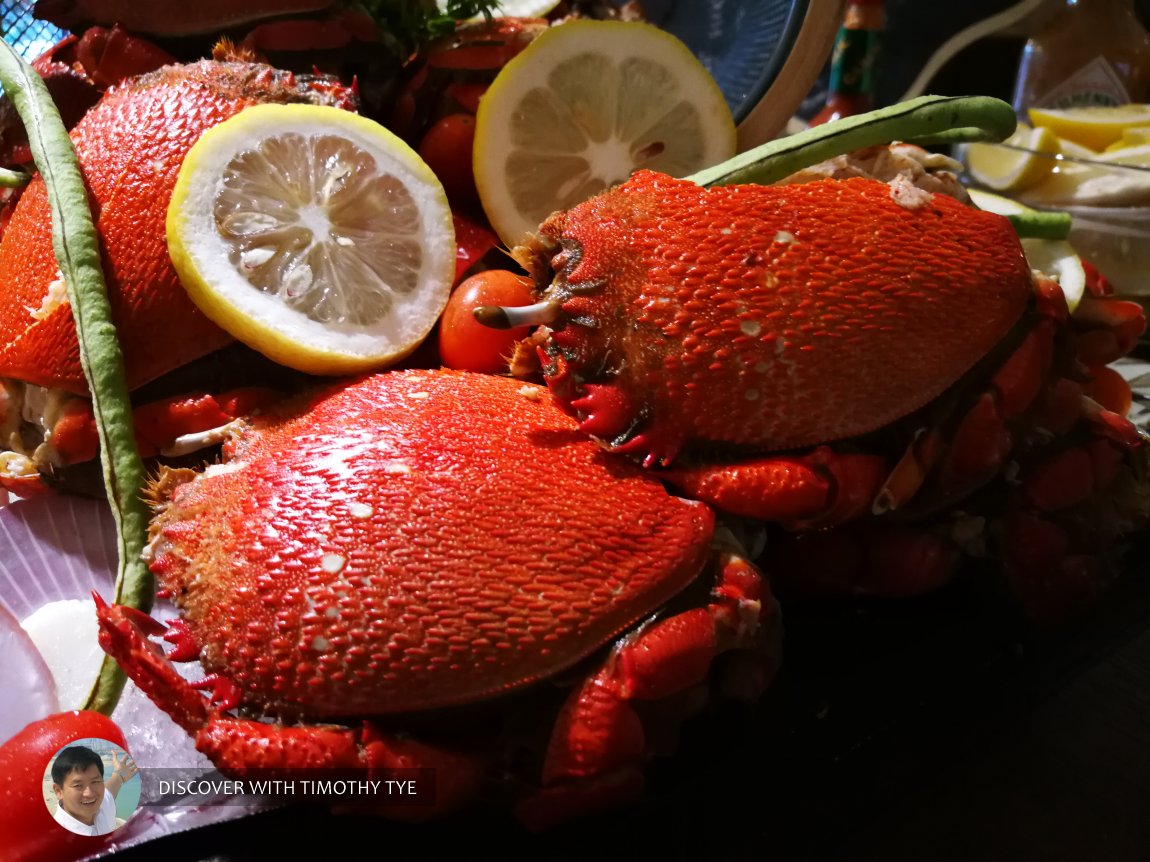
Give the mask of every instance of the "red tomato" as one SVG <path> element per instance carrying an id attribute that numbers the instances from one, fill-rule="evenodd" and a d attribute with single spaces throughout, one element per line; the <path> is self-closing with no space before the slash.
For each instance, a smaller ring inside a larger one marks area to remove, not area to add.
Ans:
<path id="1" fill-rule="evenodd" d="M 474 207 L 478 199 L 472 165 L 472 152 L 475 134 L 475 117 L 466 113 L 454 113 L 446 116 L 435 123 L 425 134 L 418 149 L 419 154 L 440 180 L 452 205 L 463 208 Z"/>
<path id="2" fill-rule="evenodd" d="M 71 711 L 56 714 L 30 724 L 0 747 L 0 776 L 4 777 L 0 797 L 0 834 L 3 838 L 5 857 L 33 862 L 68 862 L 97 852 L 109 836 L 91 837 L 70 833 L 54 821 L 45 804 L 42 792 L 43 777 L 53 757 L 59 749 L 76 740 L 93 737 L 106 739 L 129 751 L 122 733 L 115 723 L 102 714 L 90 711 Z"/>
<path id="3" fill-rule="evenodd" d="M 461 283 L 452 294 L 440 321 L 439 344 L 441 359 L 444 365 L 449 368 L 489 373 L 504 373 L 508 371 L 507 357 L 511 354 L 514 343 L 527 336 L 531 327 L 523 326 L 508 330 L 492 329 L 478 322 L 472 313 L 475 308 L 487 305 L 522 306 L 533 302 L 530 279 L 504 270 L 488 270 L 472 276 Z"/>

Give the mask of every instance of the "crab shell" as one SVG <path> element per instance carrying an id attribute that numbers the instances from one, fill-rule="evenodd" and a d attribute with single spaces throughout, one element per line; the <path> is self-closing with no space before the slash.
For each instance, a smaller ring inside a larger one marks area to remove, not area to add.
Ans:
<path id="1" fill-rule="evenodd" d="M 153 571 L 185 615 L 206 668 L 236 683 L 248 708 L 280 715 L 313 717 L 387 714 L 472 702 L 527 685 L 569 667 L 659 608 L 696 578 L 709 556 L 714 517 L 706 506 L 672 496 L 640 468 L 601 451 L 550 399 L 545 388 L 497 377 L 440 371 L 386 373 L 326 391 L 294 410 L 258 418 L 227 447 L 228 460 L 174 489 L 152 526 Z"/>
<path id="2" fill-rule="evenodd" d="M 881 428 L 937 397 L 997 345 L 1019 320 L 1033 297 L 1031 274 L 1016 235 L 1006 218 L 973 209 L 939 193 L 910 205 L 883 183 L 862 178 L 784 186 L 732 186 L 713 189 L 643 170 L 627 182 L 545 222 L 534 239 L 514 254 L 533 274 L 544 298 L 560 305 L 562 318 L 542 350 L 547 381 L 561 402 L 581 418 L 583 429 L 652 462 L 669 463 L 685 444 L 703 440 L 771 452 L 846 438 Z"/>
<path id="3" fill-rule="evenodd" d="M 262 65 L 203 61 L 191 65 L 166 67 L 111 89 L 71 132 L 101 237 L 109 297 L 124 353 L 129 388 L 137 387 L 229 343 L 233 339 L 196 309 L 179 282 L 168 255 L 165 228 L 167 206 L 184 157 L 203 132 L 250 105 L 262 102 L 342 101 L 342 95 L 298 84 L 292 76 Z M 50 212 L 44 182 L 37 176 L 22 194 L 0 241 L 0 285 L 4 285 L 5 301 L 0 306 L 0 375 L 85 396 L 89 390 L 81 368 L 74 323 L 52 246 Z"/>

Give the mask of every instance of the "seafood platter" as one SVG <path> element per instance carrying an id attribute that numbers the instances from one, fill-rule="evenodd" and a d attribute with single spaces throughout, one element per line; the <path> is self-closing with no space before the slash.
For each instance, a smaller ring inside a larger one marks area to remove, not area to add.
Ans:
<path id="1" fill-rule="evenodd" d="M 834 651 L 811 633 L 834 626 L 834 650 L 857 654 L 891 633 L 994 619 L 1053 638 L 1122 585 L 1150 517 L 1143 365 L 1135 360 L 1146 317 L 1068 243 L 1070 215 L 1016 207 L 1004 213 L 966 190 L 948 146 L 1009 138 L 1017 122 L 1010 106 L 988 96 L 925 96 L 747 147 L 736 126 L 748 108 L 676 36 L 647 22 L 640 4 L 522 2 L 498 15 L 485 2 L 344 4 L 318 0 L 180 5 L 40 0 L 32 13 L 69 34 L 27 60 L 7 43 L 1 52 L 0 406 L 0 524 L 9 556 L 0 573 L 1 765 L 8 781 L 0 822 L 10 859 L 71 860 L 129 854 L 173 836 L 304 806 L 329 829 L 348 821 L 425 836 L 442 823 L 498 822 L 542 842 L 649 807 L 685 747 L 713 782 L 743 782 L 735 743 L 769 749 L 807 675 Z M 49 762 L 61 747 L 97 737 L 130 752 L 140 779 L 114 778 L 119 826 L 97 837 L 56 828 Z M 973 666 L 970 653 L 934 671 L 942 688 Z M 291 798 L 322 775 L 324 794 Z"/>

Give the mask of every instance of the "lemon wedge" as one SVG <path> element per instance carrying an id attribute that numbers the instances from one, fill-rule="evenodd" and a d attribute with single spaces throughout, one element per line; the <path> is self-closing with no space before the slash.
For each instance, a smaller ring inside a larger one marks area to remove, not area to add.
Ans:
<path id="1" fill-rule="evenodd" d="M 312 105 L 260 105 L 251 107 L 207 131 L 188 153 L 179 174 L 167 215 L 168 248 L 177 273 L 193 301 L 212 320 L 241 341 L 283 365 L 315 374 L 347 374 L 384 367 L 406 356 L 427 336 L 446 304 L 453 279 L 456 253 L 451 213 L 441 183 L 413 150 L 377 123 L 347 111 Z"/>
<path id="2" fill-rule="evenodd" d="M 1028 113 L 1033 126 L 1048 128 L 1061 138 L 1072 141 L 1099 152 L 1123 137 L 1126 131 L 1132 128 L 1150 126 L 1150 104 L 1136 103 L 1118 106 L 1089 106 L 1055 109 L 1031 108 Z"/>
<path id="3" fill-rule="evenodd" d="M 967 163 L 971 176 L 983 186 L 998 191 L 1017 191 L 1035 186 L 1049 176 L 1057 161 L 1050 156 L 1058 155 L 1061 149 L 1059 139 L 1053 132 L 1045 128 L 1031 128 L 1020 124 L 1017 130 L 1004 142 L 1008 147 L 985 143 L 971 143 L 967 151 Z"/>
<path id="4" fill-rule="evenodd" d="M 478 105 L 473 161 L 475 181 L 485 212 L 502 241 L 512 248 L 554 211 L 571 207 L 646 168 L 681 177 L 731 157 L 736 151 L 735 124 L 725 98 L 707 70 L 679 39 L 651 25 L 635 22 L 576 20 L 549 27 L 500 71 Z"/>
<path id="5" fill-rule="evenodd" d="M 1138 167 L 1150 167 L 1150 141 L 1137 145 L 1125 146 L 1107 151 L 1095 158 L 1101 163 L 1115 165 L 1124 165 Z"/>
<path id="6" fill-rule="evenodd" d="M 1145 145 L 1150 144 L 1150 126 L 1140 127 L 1128 128 L 1123 131 L 1121 139 L 1111 146 L 1117 148 L 1125 148 Z"/>

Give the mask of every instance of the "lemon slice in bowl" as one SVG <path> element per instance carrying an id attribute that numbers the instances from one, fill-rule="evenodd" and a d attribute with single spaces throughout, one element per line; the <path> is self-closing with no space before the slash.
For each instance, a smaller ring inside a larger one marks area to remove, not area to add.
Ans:
<path id="1" fill-rule="evenodd" d="M 1060 137 L 1074 142 L 1098 152 L 1122 138 L 1128 129 L 1150 126 L 1150 104 L 1133 103 L 1119 106 L 1084 106 L 1059 109 L 1031 108 L 1028 113 L 1033 126 L 1049 128 Z"/>
<path id="2" fill-rule="evenodd" d="M 549 27 L 500 71 L 478 105 L 473 161 L 475 180 L 485 212 L 502 241 L 512 248 L 554 211 L 572 207 L 644 168 L 682 177 L 731 157 L 736 151 L 735 125 L 725 98 L 709 73 L 681 40 L 651 25 L 635 22 L 575 20 Z"/>
<path id="3" fill-rule="evenodd" d="M 167 212 L 168 250 L 181 281 L 198 308 L 230 334 L 283 365 L 315 374 L 350 374 L 384 367 L 406 356 L 427 336 L 446 304 L 454 273 L 456 251 L 450 210 L 441 183 L 413 150 L 377 123 L 347 111 L 318 105 L 253 105 L 205 133 L 186 156 Z"/>
<path id="4" fill-rule="evenodd" d="M 968 146 L 966 158 L 970 174 L 981 185 L 997 191 L 1017 191 L 1033 187 L 1049 176 L 1056 163 L 1054 157 L 1061 151 L 1059 137 L 1047 128 L 1031 128 L 1020 124 L 1016 132 L 1004 142 L 1007 146 L 984 143 L 973 143 Z"/>

